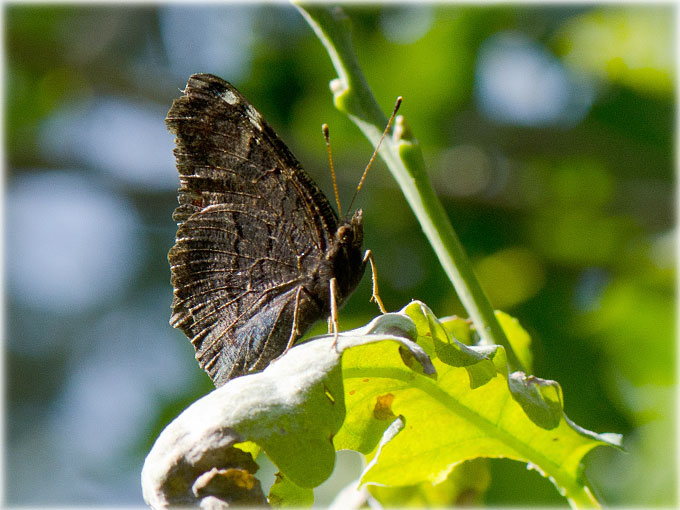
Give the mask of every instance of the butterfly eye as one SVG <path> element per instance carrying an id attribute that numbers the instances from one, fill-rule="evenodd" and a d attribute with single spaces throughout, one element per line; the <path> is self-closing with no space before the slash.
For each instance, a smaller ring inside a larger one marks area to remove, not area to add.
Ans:
<path id="1" fill-rule="evenodd" d="M 349 239 L 351 234 L 350 229 L 348 225 L 343 225 L 338 228 L 336 235 L 338 239 L 342 242 L 347 242 Z"/>

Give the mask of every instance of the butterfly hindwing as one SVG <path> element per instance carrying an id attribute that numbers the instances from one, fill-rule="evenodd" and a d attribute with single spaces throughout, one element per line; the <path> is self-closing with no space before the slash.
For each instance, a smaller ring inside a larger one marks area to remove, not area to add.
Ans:
<path id="1" fill-rule="evenodd" d="M 244 373 L 272 359 L 285 348 L 290 334 L 292 313 L 287 309 L 293 305 L 297 290 L 304 280 L 304 275 L 313 259 L 306 264 L 300 237 L 301 232 L 293 224 L 263 210 L 257 213 L 237 204 L 220 204 L 207 207 L 186 220 L 178 230 L 176 243 L 169 253 L 173 284 L 175 291 L 171 324 L 182 329 L 192 341 L 200 364 L 215 381 L 225 371 L 231 373 L 233 367 L 223 365 L 226 360 L 235 367 L 242 367 Z M 298 267 L 298 256 L 302 257 Z"/>

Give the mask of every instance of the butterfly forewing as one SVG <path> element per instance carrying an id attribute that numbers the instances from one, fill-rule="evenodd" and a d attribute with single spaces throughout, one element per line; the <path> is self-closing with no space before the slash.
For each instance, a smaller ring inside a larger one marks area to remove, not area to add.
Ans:
<path id="1" fill-rule="evenodd" d="M 211 204 L 239 202 L 243 203 L 264 202 L 260 205 L 272 208 L 284 203 L 302 215 L 297 220 L 305 221 L 311 235 L 324 249 L 328 232 L 333 233 L 337 227 L 337 217 L 322 192 L 301 168 L 300 164 L 253 106 L 230 84 L 214 75 L 198 74 L 190 77 L 183 96 L 175 101 L 165 120 L 169 130 L 177 135 L 175 154 L 180 177 L 179 202 L 174 218 L 180 224 L 193 213 Z"/>

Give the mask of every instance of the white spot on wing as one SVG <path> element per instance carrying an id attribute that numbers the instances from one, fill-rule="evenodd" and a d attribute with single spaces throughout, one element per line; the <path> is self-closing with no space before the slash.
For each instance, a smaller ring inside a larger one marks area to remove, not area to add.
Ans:
<path id="1" fill-rule="evenodd" d="M 248 116 L 251 123 L 254 127 L 260 131 L 262 131 L 262 121 L 261 117 L 257 111 L 251 106 L 253 105 L 248 104 L 246 110 Z"/>
<path id="2" fill-rule="evenodd" d="M 237 96 L 231 91 L 227 89 L 223 92 L 220 96 L 224 101 L 231 105 L 233 105 L 239 102 L 239 100 Z"/>

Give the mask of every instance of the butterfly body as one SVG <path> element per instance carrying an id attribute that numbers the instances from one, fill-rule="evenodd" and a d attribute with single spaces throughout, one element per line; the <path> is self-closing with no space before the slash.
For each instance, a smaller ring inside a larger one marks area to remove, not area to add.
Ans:
<path id="1" fill-rule="evenodd" d="M 339 220 L 326 198 L 272 129 L 246 99 L 230 84 L 213 75 L 192 75 L 182 97 L 174 102 L 166 120 L 167 128 L 177 136 L 175 154 L 180 177 L 179 206 L 172 217 L 178 222 L 176 242 L 169 254 L 174 290 L 172 325 L 183 330 L 196 349 L 196 358 L 218 387 L 234 377 L 263 369 L 315 322 L 330 314 L 330 280 L 335 277 L 337 303 L 342 304 L 358 284 L 365 270 L 362 248 L 363 226 L 361 210 L 345 220 Z"/>

